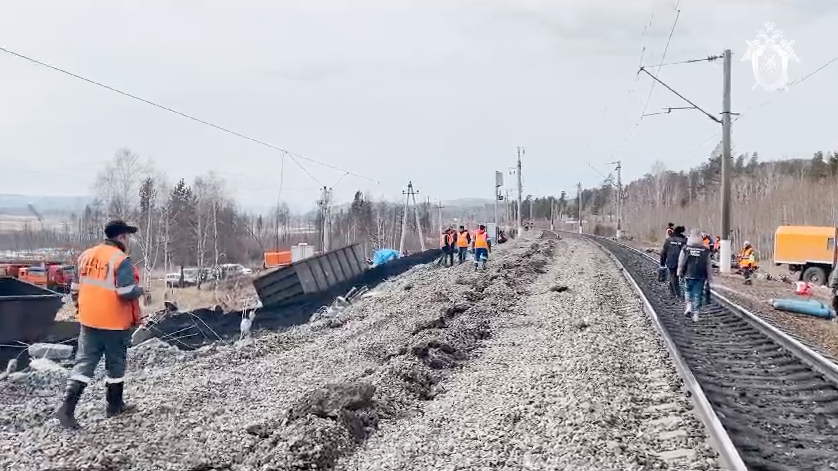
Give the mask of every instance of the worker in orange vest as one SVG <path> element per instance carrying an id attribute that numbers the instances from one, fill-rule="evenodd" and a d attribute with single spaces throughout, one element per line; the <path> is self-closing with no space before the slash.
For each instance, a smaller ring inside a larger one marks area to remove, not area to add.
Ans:
<path id="1" fill-rule="evenodd" d="M 708 249 L 712 252 L 713 248 L 713 242 L 712 238 L 708 233 L 704 232 L 703 234 L 702 232 L 702 242 L 704 247 Z"/>
<path id="2" fill-rule="evenodd" d="M 61 425 L 70 428 L 79 427 L 74 415 L 76 406 L 85 388 L 92 380 L 97 365 L 104 354 L 106 361 L 106 416 L 110 417 L 133 410 L 134 406 L 125 404 L 123 400 L 124 375 L 126 369 L 127 349 L 131 341 L 131 328 L 140 325 L 140 313 L 139 300 L 145 292 L 138 284 L 139 276 L 127 254 L 131 234 L 137 233 L 137 228 L 120 220 L 115 220 L 106 224 L 104 231 L 107 238 L 104 242 L 83 252 L 79 258 L 77 268 L 77 279 L 70 288 L 77 292 L 78 320 L 81 327 L 74 367 L 68 381 L 63 403 L 57 413 Z"/>
<path id="3" fill-rule="evenodd" d="M 441 241 L 440 243 L 442 251 L 442 255 L 436 264 L 439 265 L 445 263 L 446 266 L 453 266 L 453 254 L 455 245 L 456 233 L 450 227 L 441 233 Z"/>
<path id="4" fill-rule="evenodd" d="M 751 276 L 756 267 L 756 262 L 754 250 L 749 241 L 744 241 L 743 249 L 739 257 L 739 267 L 742 272 L 745 279 L 744 284 L 748 285 L 752 284 Z"/>
<path id="5" fill-rule="evenodd" d="M 471 236 L 469 232 L 468 232 L 463 225 L 459 226 L 459 231 L 457 235 L 457 241 L 458 255 L 459 265 L 465 262 L 469 246 L 471 243 Z"/>
<path id="6" fill-rule="evenodd" d="M 488 255 L 491 248 L 491 244 L 489 240 L 489 236 L 484 225 L 480 225 L 478 230 L 475 234 L 473 239 L 474 259 L 474 265 L 476 270 L 481 263 L 484 268 L 485 266 L 485 260 L 488 260 Z"/>

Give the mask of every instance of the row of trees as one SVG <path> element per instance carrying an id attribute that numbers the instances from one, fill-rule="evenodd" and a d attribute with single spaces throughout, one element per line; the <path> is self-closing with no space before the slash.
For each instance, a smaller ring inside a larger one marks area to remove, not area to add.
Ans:
<path id="1" fill-rule="evenodd" d="M 732 162 L 731 194 L 732 198 L 732 234 L 735 244 L 741 244 L 745 239 L 751 241 L 765 258 L 772 254 L 774 232 L 779 225 L 791 224 L 832 226 L 838 223 L 836 208 L 836 187 L 838 183 L 838 152 L 818 152 L 805 160 L 799 158 L 762 162 L 757 152 L 737 155 Z M 720 150 L 718 146 L 706 161 L 697 167 L 678 172 L 669 170 L 660 162 L 655 163 L 649 173 L 626 186 L 624 204 L 624 228 L 633 236 L 650 241 L 661 241 L 667 221 L 716 233 L 720 231 L 720 205 L 721 159 Z M 595 221 L 612 221 L 615 215 L 616 195 L 610 183 L 583 193 L 583 212 Z"/>
<path id="2" fill-rule="evenodd" d="M 182 178 L 173 183 L 149 161 L 144 160 L 128 149 L 120 149 L 96 177 L 93 201 L 77 214 L 70 214 L 59 227 L 46 227 L 28 223 L 19 231 L 7 231 L 0 235 L 0 247 L 18 250 L 30 250 L 45 247 L 63 247 L 75 253 L 100 241 L 103 236 L 102 228 L 107 221 L 120 218 L 138 225 L 137 246 L 131 248 L 132 256 L 148 278 L 153 271 L 163 269 L 167 273 L 182 267 L 208 267 L 224 263 L 260 264 L 264 251 L 288 250 L 291 245 L 304 242 L 321 247 L 324 225 L 323 214 L 318 209 L 302 214 L 294 214 L 285 202 L 279 201 L 268 214 L 252 214 L 239 209 L 221 177 L 211 172 L 200 176 L 189 182 Z M 333 208 L 330 228 L 333 248 L 353 243 L 361 243 L 368 254 L 380 248 L 398 248 L 402 233 L 405 205 L 386 201 L 374 201 L 359 190 L 351 203 Z M 421 235 L 428 247 L 433 247 L 438 239 L 440 214 L 435 205 L 427 201 L 417 205 Z M 456 221 L 470 225 L 486 222 L 492 207 L 448 210 L 441 214 L 445 227 Z M 417 251 L 420 247 L 413 204 L 408 209 L 405 244 L 407 250 Z M 543 211 L 544 200 L 527 201 L 539 212 Z"/>

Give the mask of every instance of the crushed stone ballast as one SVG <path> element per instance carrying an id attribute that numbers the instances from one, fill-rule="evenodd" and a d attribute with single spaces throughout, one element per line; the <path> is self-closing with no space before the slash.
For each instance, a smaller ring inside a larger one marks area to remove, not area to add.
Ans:
<path id="1" fill-rule="evenodd" d="M 628 277 L 643 295 L 675 350 L 675 355 L 694 377 L 703 396 L 693 398 L 698 406 L 705 399 L 712 408 L 709 429 L 715 416 L 724 429 L 714 437 L 722 454 L 726 454 L 733 469 L 772 470 L 837 469 L 838 461 L 838 386 L 835 365 L 818 354 L 715 291 L 711 304 L 703 309 L 697 324 L 683 314 L 683 303 L 671 297 L 665 284 L 657 282 L 657 264 L 648 255 L 609 239 L 586 236 L 613 255 Z M 730 440 L 735 448 L 735 453 L 725 449 L 725 440 Z"/>

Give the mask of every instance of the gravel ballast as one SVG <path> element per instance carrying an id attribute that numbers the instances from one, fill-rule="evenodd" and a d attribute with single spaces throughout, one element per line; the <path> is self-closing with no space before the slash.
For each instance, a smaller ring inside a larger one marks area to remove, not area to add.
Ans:
<path id="1" fill-rule="evenodd" d="M 611 261 L 597 248 L 584 241 L 571 239 L 558 242 L 550 269 L 527 288 L 530 295 L 521 299 L 509 314 L 493 321 L 492 338 L 483 343 L 480 356 L 464 366 L 463 370 L 446 384 L 446 393 L 426 405 L 422 417 L 386 423 L 361 449 L 341 462 L 340 470 L 408 470 L 571 469 L 576 470 L 629 469 L 718 469 L 701 424 L 690 414 L 691 405 L 680 390 L 680 382 L 636 298 Z"/>
<path id="2" fill-rule="evenodd" d="M 475 272 L 470 264 L 448 268 L 420 265 L 353 302 L 308 324 L 233 345 L 219 344 L 186 353 L 155 339 L 130 350 L 126 399 L 140 408 L 132 415 L 105 420 L 102 369 L 82 398 L 77 413 L 82 431 L 62 431 L 51 416 L 60 399 L 68 371 L 53 368 L 11 375 L 0 382 L 0 470 L 140 470 L 445 469 L 699 469 L 716 469 L 701 428 L 691 416 L 675 375 L 626 283 L 601 251 L 587 242 L 521 239 L 496 249 L 485 271 Z"/>

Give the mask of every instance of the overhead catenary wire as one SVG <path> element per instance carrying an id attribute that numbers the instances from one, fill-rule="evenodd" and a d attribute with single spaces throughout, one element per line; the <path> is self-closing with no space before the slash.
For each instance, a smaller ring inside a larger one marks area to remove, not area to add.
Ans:
<path id="1" fill-rule="evenodd" d="M 272 149 L 282 152 L 287 155 L 311 177 L 316 180 L 296 159 L 300 159 L 332 169 L 343 172 L 355 177 L 378 183 L 375 179 L 362 175 L 313 159 L 300 155 L 266 142 L 246 135 L 230 129 L 193 116 L 138 96 L 85 77 L 0 46 L 0 51 L 75 78 L 152 106 L 235 136 Z"/>
<path id="2" fill-rule="evenodd" d="M 654 75 L 649 72 L 643 67 L 640 71 L 644 72 L 650 76 L 656 83 L 659 83 L 665 87 L 680 98 L 690 104 L 691 106 L 700 111 L 714 121 L 721 124 L 721 120 L 708 112 L 704 110 L 690 100 L 685 97 L 673 89 Z"/>
<path id="3" fill-rule="evenodd" d="M 665 63 L 661 63 L 657 65 L 651 65 L 645 67 L 648 68 L 658 68 L 666 66 L 686 64 L 696 63 L 703 62 L 711 62 L 723 58 L 723 56 L 719 55 L 709 56 L 704 58 L 687 60 Z"/>
<path id="4" fill-rule="evenodd" d="M 786 89 L 789 90 L 797 86 L 823 70 L 830 65 L 838 61 L 838 56 L 836 56 L 806 75 L 804 75 L 801 79 L 790 82 Z M 715 132 L 703 140 L 703 141 L 681 156 L 678 160 L 682 160 L 688 157 L 697 151 L 709 142 L 715 138 L 720 139 L 720 132 Z M 759 108 L 772 102 L 779 95 L 775 95 L 770 98 L 756 105 L 752 105 L 733 119 L 733 123 L 735 123 L 744 117 L 750 111 Z"/>
<path id="5" fill-rule="evenodd" d="M 661 68 L 666 56 L 680 16 L 680 0 L 678 0 L 675 6 L 676 14 L 674 21 L 663 52 L 661 58 L 657 71 L 653 78 L 657 80 Z M 653 82 L 650 88 L 648 96 L 640 117 L 641 121 L 643 116 L 646 112 L 650 103 L 655 87 L 655 82 Z M 641 64 L 640 70 L 645 70 Z"/>
<path id="6" fill-rule="evenodd" d="M 650 103 L 655 87 L 655 82 L 653 82 L 651 86 L 645 103 L 635 123 L 619 144 L 612 149 L 612 157 L 615 152 L 623 147 L 630 137 L 632 137 L 641 124 Z M 674 20 L 658 67 L 658 71 L 656 75 L 660 73 L 660 68 L 662 67 L 678 22 L 680 15 L 680 0 L 678 0 L 675 6 L 676 16 Z M 643 70 L 644 67 L 642 61 L 643 54 L 641 54 L 641 62 L 638 70 Z M 636 75 L 636 81 L 638 80 L 639 72 Z M 654 17 L 654 11 L 653 9 L 652 20 Z M 643 49 L 645 52 L 645 43 Z M 651 20 L 649 25 L 651 27 Z"/>

